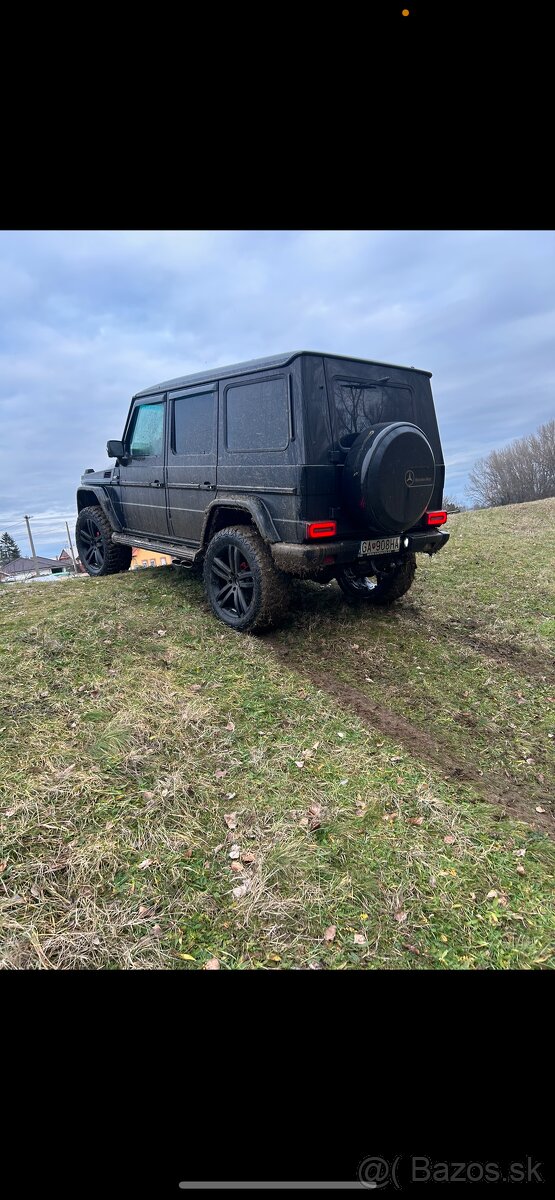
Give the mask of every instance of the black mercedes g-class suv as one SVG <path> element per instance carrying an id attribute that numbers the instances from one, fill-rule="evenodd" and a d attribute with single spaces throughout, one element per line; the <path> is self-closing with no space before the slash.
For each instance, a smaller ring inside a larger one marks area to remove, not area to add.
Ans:
<path id="1" fill-rule="evenodd" d="M 437 527 L 446 522 L 443 504 L 444 466 L 428 371 L 321 353 L 298 351 L 177 378 L 146 389 L 133 397 L 122 440 L 108 442 L 108 456 L 117 459 L 113 470 L 85 472 L 77 493 L 78 515 L 76 537 L 81 560 L 90 575 L 101 576 L 130 568 L 132 546 L 163 552 L 186 566 L 202 565 L 206 592 L 216 617 L 241 632 L 273 623 L 287 607 L 287 576 L 295 575 L 325 583 L 335 578 L 349 598 L 385 605 L 404 594 L 413 582 L 416 552 L 437 553 L 450 537 Z"/>

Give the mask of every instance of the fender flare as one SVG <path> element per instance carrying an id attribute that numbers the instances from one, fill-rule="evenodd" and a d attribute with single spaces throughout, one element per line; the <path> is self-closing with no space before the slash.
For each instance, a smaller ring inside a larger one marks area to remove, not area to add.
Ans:
<path id="1" fill-rule="evenodd" d="M 221 509 L 240 509 L 248 512 L 263 540 L 270 545 L 281 541 L 273 520 L 264 502 L 256 497 L 233 494 L 223 491 L 209 504 L 205 512 L 201 535 L 200 549 L 204 549 L 208 543 L 210 527 L 214 513 Z"/>
<path id="2" fill-rule="evenodd" d="M 97 485 L 83 485 L 77 489 L 77 512 L 79 513 L 83 508 L 95 503 L 100 506 L 111 525 L 114 532 L 120 532 L 122 529 L 122 525 L 117 515 L 111 499 L 105 490 L 101 487 Z"/>

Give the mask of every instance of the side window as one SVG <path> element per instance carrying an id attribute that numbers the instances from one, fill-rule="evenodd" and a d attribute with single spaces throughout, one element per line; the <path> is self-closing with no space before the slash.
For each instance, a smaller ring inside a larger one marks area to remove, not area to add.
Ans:
<path id="1" fill-rule="evenodd" d="M 164 403 L 159 403 L 139 405 L 135 412 L 132 433 L 129 450 L 133 458 L 142 458 L 163 454 L 164 440 Z"/>
<path id="2" fill-rule="evenodd" d="M 226 392 L 226 441 L 228 450 L 235 451 L 260 450 L 282 450 L 287 447 L 289 439 L 289 417 L 287 383 L 285 377 L 275 379 L 254 381 L 252 383 L 229 386 Z"/>
<path id="3" fill-rule="evenodd" d="M 174 401 L 173 432 L 173 451 L 179 455 L 194 454 L 198 455 L 211 453 L 213 445 L 215 393 L 212 391 L 193 395 L 182 396 Z"/>

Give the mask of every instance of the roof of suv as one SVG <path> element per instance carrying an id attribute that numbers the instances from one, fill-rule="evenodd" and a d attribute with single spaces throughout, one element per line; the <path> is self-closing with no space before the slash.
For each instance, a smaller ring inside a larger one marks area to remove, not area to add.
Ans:
<path id="1" fill-rule="evenodd" d="M 400 367 L 390 363 L 377 362 L 356 357 L 312 351 L 300 350 L 214 368 L 208 371 L 195 373 L 158 383 L 135 394 L 135 396 L 145 396 L 150 394 L 171 391 L 189 386 L 218 380 L 231 377 L 285 366 L 301 355 L 307 355 L 351 361 L 368 363 L 378 366 L 388 366 L 396 369 L 413 371 L 431 377 L 431 372 L 412 367 Z"/>

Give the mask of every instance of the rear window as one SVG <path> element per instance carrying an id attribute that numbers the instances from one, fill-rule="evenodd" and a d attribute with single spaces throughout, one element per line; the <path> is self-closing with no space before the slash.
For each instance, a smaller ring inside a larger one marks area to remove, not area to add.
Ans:
<path id="1" fill-rule="evenodd" d="M 287 447 L 289 438 L 288 398 L 286 380 L 283 376 L 275 379 L 255 381 L 247 384 L 229 386 L 226 393 L 226 406 L 227 448 L 232 451 L 261 450 L 282 450 Z"/>
<path id="2" fill-rule="evenodd" d="M 410 389 L 389 384 L 377 385 L 353 381 L 336 380 L 333 387 L 337 439 L 344 444 L 350 444 L 359 433 L 375 424 L 387 421 L 404 420 L 413 421 L 412 393 Z"/>

